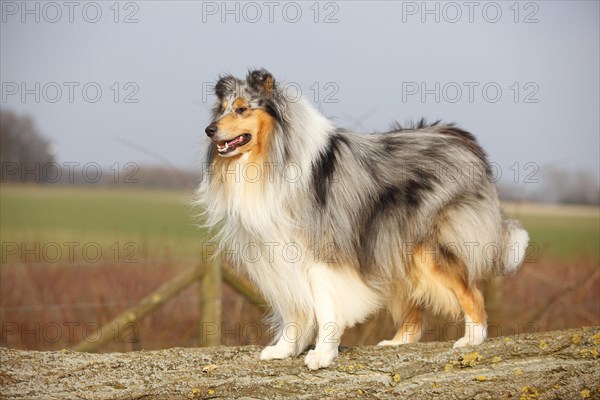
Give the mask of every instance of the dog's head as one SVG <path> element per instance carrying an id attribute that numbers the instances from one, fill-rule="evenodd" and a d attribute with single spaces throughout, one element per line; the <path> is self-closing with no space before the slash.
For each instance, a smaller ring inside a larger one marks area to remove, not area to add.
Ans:
<path id="1" fill-rule="evenodd" d="M 272 75 L 264 69 L 250 71 L 244 81 L 230 75 L 221 77 L 214 88 L 217 100 L 213 110 L 213 121 L 206 127 L 205 131 L 216 148 L 216 154 L 222 157 L 233 157 L 248 153 L 259 153 L 264 151 L 275 128 L 281 118 L 276 106 L 279 95 L 277 85 Z"/>

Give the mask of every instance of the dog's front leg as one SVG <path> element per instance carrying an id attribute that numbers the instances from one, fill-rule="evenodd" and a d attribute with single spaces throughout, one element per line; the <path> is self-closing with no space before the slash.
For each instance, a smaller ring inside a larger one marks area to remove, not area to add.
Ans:
<path id="1" fill-rule="evenodd" d="M 316 370 L 320 368 L 325 368 L 331 365 L 333 361 L 338 355 L 338 349 L 341 337 L 344 330 L 343 326 L 336 322 L 334 317 L 325 317 L 325 312 L 321 316 L 317 316 L 318 324 L 318 334 L 315 349 L 309 351 L 305 358 L 305 365 L 311 370 Z"/>
<path id="2" fill-rule="evenodd" d="M 304 351 L 314 336 L 314 332 L 311 330 L 312 320 L 309 318 L 291 318 L 281 323 L 281 329 L 279 333 L 279 338 L 275 344 L 264 348 L 261 353 L 260 360 L 281 359 L 296 356 Z"/>
<path id="3" fill-rule="evenodd" d="M 282 334 L 278 340 L 275 345 L 266 346 L 261 352 L 260 357 L 261 360 L 282 359 L 294 356 L 297 352 L 297 347 L 295 343 L 283 334 Z"/>
<path id="4" fill-rule="evenodd" d="M 315 309 L 315 314 L 318 326 L 316 345 L 314 350 L 310 350 L 305 358 L 305 364 L 311 370 L 315 370 L 328 367 L 338 355 L 338 349 L 341 337 L 344 331 L 346 324 L 336 311 L 335 306 L 335 284 L 325 277 L 328 275 L 326 270 L 327 266 L 315 266 L 309 274 Z"/>

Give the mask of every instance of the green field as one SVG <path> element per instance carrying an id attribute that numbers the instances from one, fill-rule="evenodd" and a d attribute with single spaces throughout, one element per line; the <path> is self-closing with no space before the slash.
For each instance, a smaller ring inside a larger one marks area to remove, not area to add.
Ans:
<path id="1" fill-rule="evenodd" d="M 115 258 L 117 244 L 120 259 L 124 257 L 122 253 L 131 249 L 126 247 L 128 243 L 135 243 L 138 247 L 135 252 L 141 259 L 184 258 L 198 257 L 202 241 L 202 231 L 194 225 L 191 208 L 188 204 L 191 193 L 155 190 L 136 190 L 116 188 L 97 188 L 26 185 L 11 186 L 3 185 L 0 189 L 0 229 L 3 253 L 15 253 L 15 243 L 18 249 L 17 254 L 2 254 L 2 262 L 32 261 L 33 255 L 21 252 L 22 248 L 31 249 L 37 244 L 42 249 L 50 242 L 55 248 L 47 248 L 48 258 L 53 259 L 53 251 L 58 246 L 66 255 L 68 248 L 64 243 L 75 242 L 82 246 L 87 243 L 95 243 L 100 246 L 106 258 Z M 530 233 L 531 241 L 538 245 L 540 257 L 565 260 L 586 258 L 595 262 L 599 260 L 600 224 L 598 208 L 590 208 L 571 213 L 569 207 L 561 208 L 559 212 L 529 207 L 511 213 L 517 216 Z"/>
<path id="2" fill-rule="evenodd" d="M 530 240 L 534 245 L 538 255 L 546 259 L 558 259 L 562 261 L 573 260 L 587 260 L 597 264 L 600 260 L 600 208 L 584 206 L 570 206 L 535 204 L 526 204 L 522 205 L 508 204 L 504 210 L 518 219 L 530 234 Z"/>
<path id="3" fill-rule="evenodd" d="M 539 253 L 543 255 L 547 255 L 551 257 L 570 258 L 589 258 L 596 261 L 600 258 L 599 253 L 600 242 L 599 233 L 599 220 L 597 217 L 565 216 L 549 216 L 530 215 L 521 217 L 521 222 L 528 231 L 532 240 L 539 248 Z"/>
<path id="4" fill-rule="evenodd" d="M 134 251 L 137 258 L 148 259 L 198 257 L 203 232 L 194 223 L 191 207 L 187 205 L 192 193 L 155 190 L 131 190 L 112 188 L 93 188 L 49 186 L 3 186 L 1 188 L 0 231 L 4 250 L 13 250 L 14 246 L 6 248 L 6 243 L 17 243 L 18 249 L 33 249 L 36 243 L 42 248 L 50 243 L 59 249 L 67 256 L 69 242 L 79 243 L 79 248 L 88 243 L 94 243 L 94 247 L 100 248 L 107 259 L 121 260 Z M 74 252 L 76 257 L 82 255 L 80 250 Z M 15 257 L 7 257 L 11 261 L 16 261 Z M 26 261 L 34 256 L 25 256 Z M 92 258 L 96 255 L 90 249 Z M 53 252 L 48 258 L 55 257 Z M 130 247 L 133 242 L 137 247 Z"/>

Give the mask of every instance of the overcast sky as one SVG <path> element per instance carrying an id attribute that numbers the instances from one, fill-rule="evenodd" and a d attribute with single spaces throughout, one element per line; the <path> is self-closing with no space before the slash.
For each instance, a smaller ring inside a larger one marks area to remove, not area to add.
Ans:
<path id="1" fill-rule="evenodd" d="M 508 175 L 516 161 L 522 171 L 528 161 L 545 168 L 582 168 L 599 171 L 599 75 L 599 3 L 595 1 L 479 2 L 395 2 L 354 1 L 350 2 L 223 2 L 163 1 L 107 2 L 26 2 L 2 1 L 1 50 L 2 109 L 33 116 L 40 132 L 56 143 L 59 162 L 97 162 L 103 165 L 131 162 L 160 164 L 161 158 L 179 167 L 193 168 L 212 102 L 210 87 L 221 72 L 243 76 L 249 67 L 266 67 L 291 92 L 301 91 L 339 126 L 362 131 L 385 130 L 394 119 L 400 122 L 421 118 L 455 122 L 477 136 L 491 157 Z"/>

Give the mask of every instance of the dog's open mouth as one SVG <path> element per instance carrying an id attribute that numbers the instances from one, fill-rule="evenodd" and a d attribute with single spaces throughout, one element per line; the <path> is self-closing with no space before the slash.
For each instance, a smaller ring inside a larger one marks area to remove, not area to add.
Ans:
<path id="1" fill-rule="evenodd" d="M 233 139 L 226 141 L 218 142 L 217 147 L 218 153 L 222 155 L 229 153 L 233 151 L 237 148 L 242 146 L 246 144 L 251 140 L 252 136 L 247 133 L 245 133 L 238 136 Z"/>

